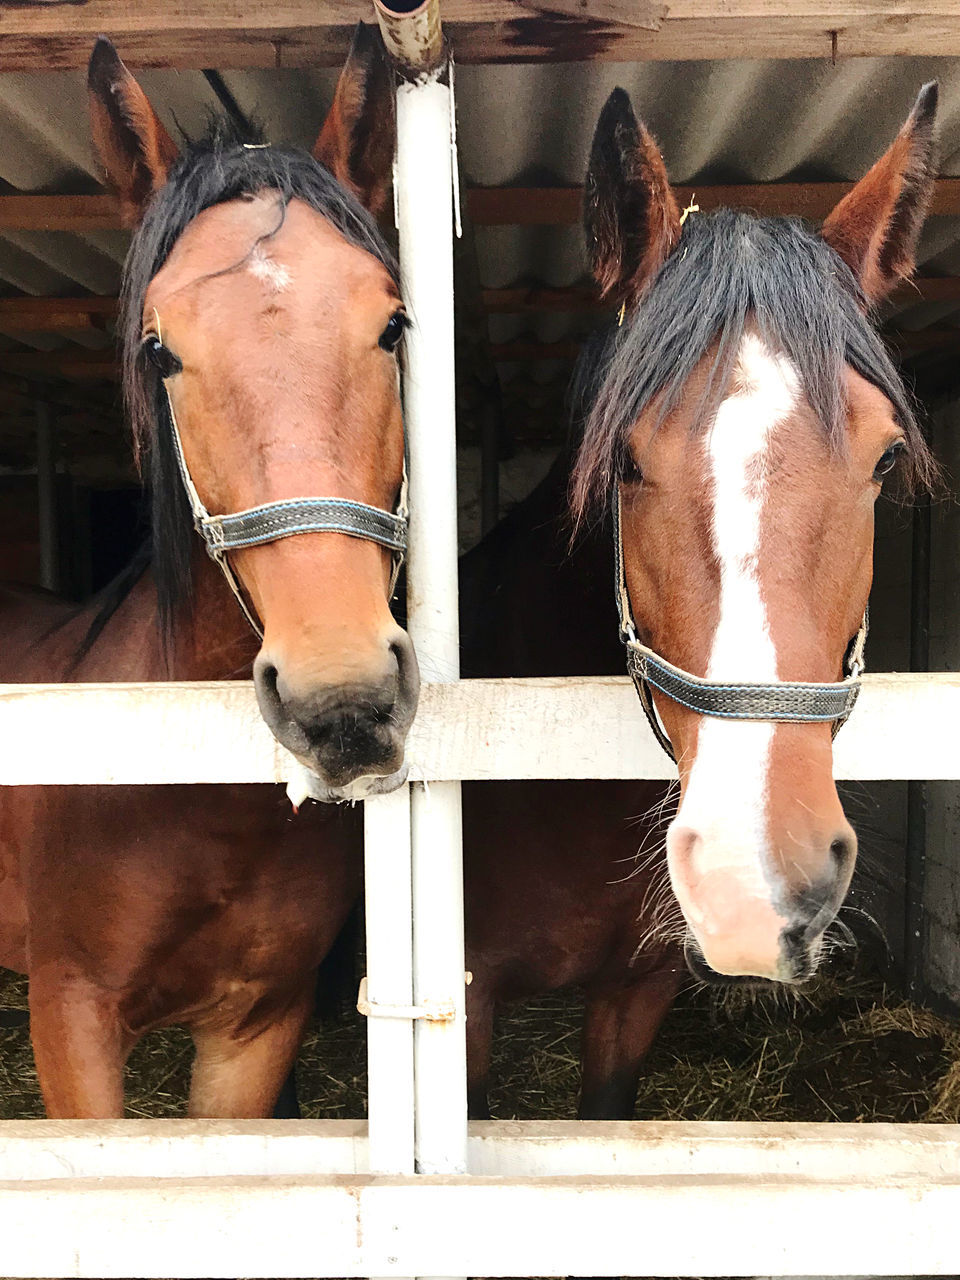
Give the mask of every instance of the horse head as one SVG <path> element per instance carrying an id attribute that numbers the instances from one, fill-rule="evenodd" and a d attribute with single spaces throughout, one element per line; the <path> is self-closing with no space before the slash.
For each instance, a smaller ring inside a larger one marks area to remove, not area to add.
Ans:
<path id="1" fill-rule="evenodd" d="M 411 641 L 389 612 L 398 552 L 404 540 L 404 442 L 397 353 L 406 322 L 396 267 L 372 219 L 388 192 L 394 144 L 392 77 L 378 36 L 361 24 L 312 155 L 273 146 L 220 125 L 181 152 L 108 40 L 97 41 L 88 77 L 95 144 L 133 235 L 124 278 L 122 321 L 124 387 L 137 445 L 152 487 L 155 569 L 165 626 L 175 627 L 189 572 L 191 515 L 262 638 L 253 673 L 261 713 L 275 735 L 318 780 L 311 794 L 334 801 L 392 789 L 404 780 L 404 742 L 418 702 L 419 676 Z"/>
<path id="2" fill-rule="evenodd" d="M 803 980 L 816 969 L 825 931 L 842 905 L 853 871 L 858 842 L 840 804 L 832 772 L 832 736 L 840 713 L 816 710 L 854 684 L 872 572 L 874 506 L 886 477 L 928 480 L 934 468 L 902 385 L 870 320 L 868 310 L 913 270 L 915 248 L 935 177 L 934 122 L 938 90 L 927 84 L 891 148 L 839 204 L 818 233 L 794 220 L 741 213 L 681 214 L 656 145 L 620 89 L 611 94 L 598 123 L 587 177 L 585 219 L 592 269 L 605 297 L 621 310 L 597 369 L 573 479 L 573 517 L 582 519 L 593 502 L 613 499 L 622 545 L 623 613 L 636 628 L 636 652 L 655 658 L 649 712 L 675 753 L 680 773 L 680 806 L 665 838 L 669 878 L 686 922 L 688 965 L 707 981 L 755 977 L 788 982 Z M 812 708 L 788 712 L 767 708 L 795 682 Z M 745 719 L 737 695 L 760 684 L 759 714 Z M 704 683 L 715 703 L 704 713 Z"/>

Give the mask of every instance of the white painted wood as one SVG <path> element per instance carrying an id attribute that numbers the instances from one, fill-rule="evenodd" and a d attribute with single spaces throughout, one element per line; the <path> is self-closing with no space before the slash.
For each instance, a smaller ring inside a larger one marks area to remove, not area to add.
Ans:
<path id="1" fill-rule="evenodd" d="M 365 910 L 367 980 L 367 999 L 375 1005 L 413 1005 L 413 928 L 412 909 L 410 788 L 406 785 L 390 795 L 369 798 L 364 804 Z M 378 1173 L 409 1174 L 414 1173 L 414 1047 L 412 1022 L 404 1018 L 367 1016 L 368 1113 L 370 1124 L 369 1168 Z"/>
<path id="2" fill-rule="evenodd" d="M 634 1175 L 712 1177 L 747 1175 L 762 1177 L 797 1175 L 862 1183 L 880 1177 L 960 1176 L 960 1125 L 810 1123 L 487 1121 L 470 1123 L 468 1149 L 471 1175 L 514 1178 Z M 123 1178 L 166 1179 L 289 1176 L 368 1173 L 367 1123 L 363 1121 L 289 1121 L 173 1120 L 57 1121 L 0 1122 L 0 1181 Z"/>
<path id="3" fill-rule="evenodd" d="M 251 684 L 238 682 L 74 685 L 0 685 L 0 785 L 81 783 L 286 782 L 292 761 L 261 721 Z M 505 778 L 667 778 L 676 772 L 652 738 L 631 685 L 625 677 L 475 681 L 425 685 L 409 741 L 412 779 L 433 781 Z M 860 702 L 835 742 L 835 772 L 838 779 L 960 779 L 960 673 L 866 675 Z"/>
<path id="4" fill-rule="evenodd" d="M 810 1176 L 801 1171 L 791 1175 L 636 1175 L 583 1178 L 371 1177 L 360 1176 L 197 1179 L 73 1179 L 0 1184 L 0 1271 L 4 1276 L 213 1277 L 520 1275 L 600 1274 L 665 1276 L 957 1274 L 960 1270 L 960 1236 L 952 1227 L 960 1213 L 960 1177 L 952 1174 L 884 1175 L 856 1181 Z"/>
<path id="5" fill-rule="evenodd" d="M 397 141 L 395 181 L 402 291 L 412 323 L 404 344 L 404 412 L 408 441 L 410 493 L 410 525 L 407 571 L 407 624 L 424 678 L 444 684 L 459 679 L 459 654 L 455 357 L 454 352 L 452 68 L 446 61 L 439 67 L 422 67 L 424 74 L 402 80 L 397 87 Z M 447 779 L 428 789 L 415 782 L 411 787 L 414 998 L 418 1004 L 453 1003 L 457 1015 L 448 1022 L 417 1021 L 414 1025 L 416 1168 L 431 1173 L 465 1172 L 467 1130 L 461 788 L 453 773 Z"/>

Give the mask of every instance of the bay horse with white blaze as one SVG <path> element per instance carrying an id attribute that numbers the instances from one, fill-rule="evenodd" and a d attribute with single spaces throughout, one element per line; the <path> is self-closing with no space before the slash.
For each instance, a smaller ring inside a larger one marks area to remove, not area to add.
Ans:
<path id="1" fill-rule="evenodd" d="M 468 1037 L 471 1109 L 484 1115 L 493 1013 L 496 1003 L 581 983 L 587 992 L 580 1115 L 594 1119 L 632 1116 L 640 1064 L 679 985 L 681 946 L 692 974 L 710 983 L 764 980 L 797 984 L 812 974 L 853 872 L 857 844 L 833 782 L 831 735 L 854 701 L 872 564 L 874 506 L 885 477 L 897 470 L 907 487 L 928 484 L 936 471 L 899 377 L 870 320 L 870 310 L 910 273 L 935 174 L 936 85 L 926 85 L 894 144 L 815 233 L 795 220 L 724 211 L 682 218 L 657 148 L 621 89 L 611 95 L 598 122 L 586 185 L 586 244 L 596 279 L 620 314 L 581 374 L 582 437 L 536 491 L 463 561 L 464 670 L 472 675 L 557 676 L 622 672 L 621 628 L 633 674 L 680 772 L 679 808 L 669 822 L 665 789 L 654 783 L 487 783 L 464 786 Z M 570 512 L 579 536 L 569 543 Z"/>
<path id="2" fill-rule="evenodd" d="M 112 595 L 79 611 L 39 592 L 2 595 L 0 680 L 19 682 L 238 678 L 252 670 L 264 719 L 315 779 L 310 789 L 325 799 L 357 798 L 400 785 L 406 732 L 416 707 L 419 680 L 412 645 L 389 611 L 397 552 L 404 545 L 403 432 L 396 351 L 405 326 L 397 269 L 371 218 L 388 190 L 393 147 L 392 82 L 378 38 L 361 26 L 312 157 L 218 130 L 181 154 L 108 40 L 97 41 L 88 73 L 96 145 L 134 235 L 124 274 L 122 334 L 124 390 L 152 500 L 153 554 Z M 44 1101 L 51 1117 L 109 1117 L 123 1114 L 123 1063 L 136 1040 L 151 1027 L 183 1022 L 197 1043 L 189 1107 L 194 1116 L 270 1116 L 312 1003 L 315 970 L 335 939 L 359 891 L 361 867 L 358 815 L 325 805 L 311 806 L 295 821 L 276 787 L 10 787 L 0 808 L 0 963 L 29 973 L 32 1038 Z M 191 517 L 215 558 L 202 554 Z"/>

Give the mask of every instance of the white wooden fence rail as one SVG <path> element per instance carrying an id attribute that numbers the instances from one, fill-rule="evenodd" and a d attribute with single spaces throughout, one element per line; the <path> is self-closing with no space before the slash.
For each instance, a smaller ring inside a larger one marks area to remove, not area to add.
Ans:
<path id="1" fill-rule="evenodd" d="M 367 1176 L 365 1126 L 349 1122 L 38 1122 L 0 1125 L 0 1270 L 16 1276 L 431 1276 L 452 1268 L 485 1276 L 584 1273 L 620 1275 L 829 1275 L 956 1274 L 960 1265 L 960 1129 L 956 1126 L 841 1125 L 485 1123 L 470 1126 L 470 1176 Z"/>
<path id="2" fill-rule="evenodd" d="M 251 683 L 184 683 L 69 685 L 0 685 L 0 785 L 270 782 L 286 781 L 295 765 L 261 720 Z M 675 778 L 675 769 L 654 741 L 627 677 L 553 679 L 475 680 L 425 685 L 407 747 L 411 780 L 597 778 Z M 840 779 L 960 779 L 960 673 L 867 675 L 856 711 L 835 742 L 835 774 Z"/>
<path id="3" fill-rule="evenodd" d="M 492 1123 L 471 1125 L 468 1176 L 371 1176 L 365 1124 L 350 1122 L 54 1122 L 0 1123 L 0 1276 L 235 1276 L 664 1275 L 960 1275 L 960 1126 Z M 293 763 L 262 724 L 248 683 L 0 687 L 0 784 L 284 782 Z M 474 681 L 425 686 L 409 749 L 412 777 L 431 780 L 534 777 L 667 777 L 673 770 L 654 744 L 627 679 Z M 960 736 L 949 732 L 960 712 L 960 674 L 868 676 L 858 711 L 837 741 L 837 775 L 850 778 L 960 778 Z"/>

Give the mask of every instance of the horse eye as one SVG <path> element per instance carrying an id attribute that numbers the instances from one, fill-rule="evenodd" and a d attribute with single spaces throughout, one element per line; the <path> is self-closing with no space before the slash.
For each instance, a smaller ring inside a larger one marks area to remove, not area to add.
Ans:
<path id="1" fill-rule="evenodd" d="M 620 468 L 620 479 L 623 484 L 638 484 L 642 482 L 643 477 L 642 472 L 635 460 L 632 453 L 629 449 L 625 449 Z"/>
<path id="2" fill-rule="evenodd" d="M 874 479 L 879 481 L 893 469 L 905 447 L 903 440 L 898 440 L 887 449 L 878 462 L 874 472 Z"/>
<path id="3" fill-rule="evenodd" d="M 182 371 L 183 366 L 181 360 L 155 336 L 150 336 L 143 343 L 142 350 L 147 358 L 154 366 L 164 379 L 171 377 Z"/>
<path id="4" fill-rule="evenodd" d="M 397 311 L 391 316 L 378 340 L 378 345 L 384 350 L 390 353 L 395 351 L 409 322 L 406 314 L 402 311 Z"/>

